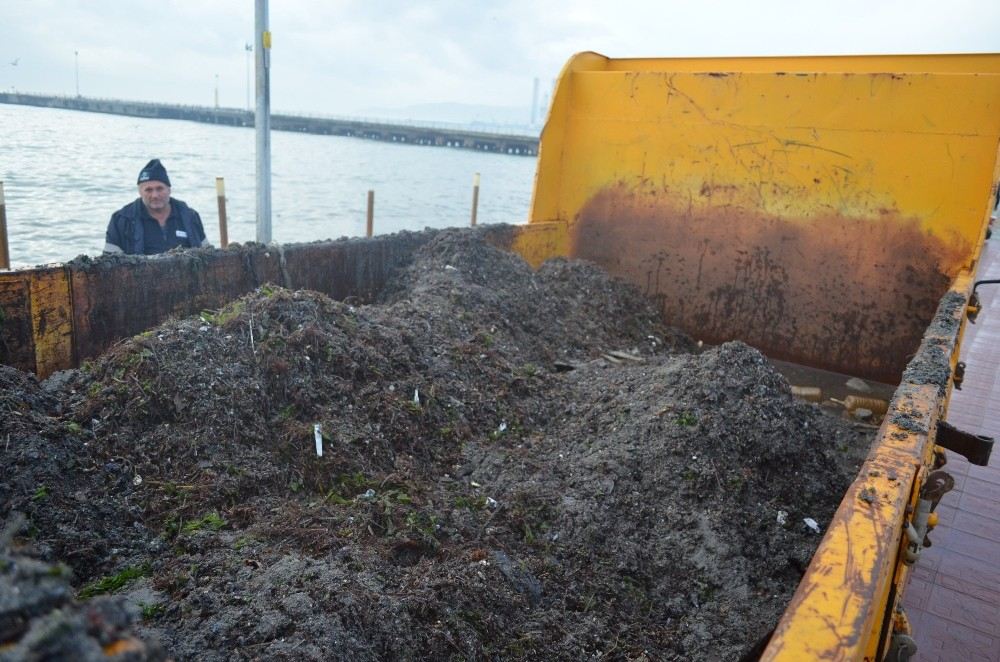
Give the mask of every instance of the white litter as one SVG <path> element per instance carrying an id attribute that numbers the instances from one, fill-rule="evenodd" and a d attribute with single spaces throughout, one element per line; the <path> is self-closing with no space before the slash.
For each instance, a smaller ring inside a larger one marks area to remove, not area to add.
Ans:
<path id="1" fill-rule="evenodd" d="M 817 522 L 813 519 L 808 517 L 803 519 L 803 521 L 809 529 L 816 533 L 820 533 L 820 528 Z"/>
<path id="2" fill-rule="evenodd" d="M 777 525 L 785 525 L 787 521 L 788 513 L 780 509 L 777 513 Z"/>
<path id="3" fill-rule="evenodd" d="M 316 455 L 319 457 L 323 457 L 323 438 L 321 430 L 321 425 L 317 422 L 314 426 L 314 435 Z"/>

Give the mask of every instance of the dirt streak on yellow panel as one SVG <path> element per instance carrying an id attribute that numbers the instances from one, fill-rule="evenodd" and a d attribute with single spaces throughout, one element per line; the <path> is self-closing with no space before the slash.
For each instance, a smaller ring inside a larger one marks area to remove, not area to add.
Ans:
<path id="1" fill-rule="evenodd" d="M 546 182 L 556 181 L 561 196 L 546 209 L 536 207 L 533 220 L 571 220 L 601 189 L 620 183 L 653 196 L 665 196 L 697 208 L 735 207 L 755 210 L 803 224 L 830 214 L 879 222 L 888 214 L 918 221 L 921 230 L 942 238 L 966 257 L 980 237 L 1000 130 L 1000 75 L 992 86 L 969 85 L 970 75 L 823 74 L 811 75 L 659 73 L 602 73 L 578 73 L 571 77 L 572 108 L 565 116 L 567 149 L 555 172 L 539 171 Z"/>
<path id="2" fill-rule="evenodd" d="M 55 371 L 73 365 L 73 321 L 69 277 L 66 268 L 39 270 L 32 273 L 30 286 L 31 296 L 31 309 L 35 354 L 35 372 L 40 377 L 45 377 Z"/>
<path id="3" fill-rule="evenodd" d="M 1000 73 L 1000 55 L 984 55 L 966 58 L 902 56 L 899 63 L 907 73 L 864 73 L 888 69 L 894 58 L 827 60 L 825 73 L 775 73 L 766 69 L 795 63 L 789 58 L 739 67 L 740 61 L 609 60 L 591 52 L 573 57 L 562 74 L 541 143 L 531 222 L 567 222 L 570 255 L 594 261 L 661 300 L 669 322 L 710 343 L 740 338 L 779 358 L 890 382 L 896 381 L 942 296 L 958 272 L 975 264 L 988 218 L 1000 130 Z M 975 67 L 987 73 L 961 73 Z"/>

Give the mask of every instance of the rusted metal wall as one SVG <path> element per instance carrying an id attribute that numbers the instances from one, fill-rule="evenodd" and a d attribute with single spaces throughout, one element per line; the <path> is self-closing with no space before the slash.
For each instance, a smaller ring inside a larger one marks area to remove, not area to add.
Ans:
<path id="1" fill-rule="evenodd" d="M 74 367 L 87 358 L 97 356 L 119 340 L 152 328 L 171 316 L 185 316 L 217 308 L 267 282 L 292 289 L 312 289 L 338 299 L 354 297 L 367 302 L 380 291 L 394 270 L 410 260 L 414 251 L 433 237 L 434 232 L 404 233 L 380 237 L 266 247 L 259 245 L 233 246 L 226 250 L 197 250 L 153 257 L 107 256 L 95 259 L 80 258 L 64 265 L 0 273 L 0 362 L 44 377 L 57 370 Z"/>

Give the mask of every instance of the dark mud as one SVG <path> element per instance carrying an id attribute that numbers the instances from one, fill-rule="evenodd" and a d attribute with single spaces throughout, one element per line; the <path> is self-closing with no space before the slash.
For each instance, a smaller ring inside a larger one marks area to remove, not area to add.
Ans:
<path id="1" fill-rule="evenodd" d="M 792 399 L 787 382 L 752 348 L 734 342 L 697 354 L 688 338 L 664 325 L 653 304 L 585 262 L 553 261 L 534 272 L 518 258 L 487 246 L 476 232 L 438 232 L 373 306 L 351 306 L 314 293 L 265 286 L 219 311 L 170 322 L 118 345 L 97 361 L 39 384 L 30 376 L 0 367 L 0 450 L 5 469 L 0 491 L 0 516 L 24 511 L 29 522 L 12 543 L 18 553 L 70 567 L 79 610 L 104 601 L 140 618 L 139 635 L 179 660 L 278 659 L 738 659 L 774 626 L 820 539 L 802 521 L 828 522 L 867 449 L 871 432 Z M 323 456 L 316 456 L 315 425 L 323 437 Z M 96 592 L 114 593 L 113 598 L 82 599 Z M 21 633 L 0 643 L 20 645 Z"/>

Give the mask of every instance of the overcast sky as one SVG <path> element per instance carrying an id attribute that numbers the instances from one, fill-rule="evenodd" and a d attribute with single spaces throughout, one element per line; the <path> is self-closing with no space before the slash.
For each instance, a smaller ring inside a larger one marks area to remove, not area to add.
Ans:
<path id="1" fill-rule="evenodd" d="M 673 0 L 565 0 L 428 1 L 368 0 L 272 0 L 269 4 L 273 38 L 272 107 L 277 111 L 348 115 L 434 102 L 530 108 L 534 77 L 546 91 L 570 55 L 591 49 L 612 57 L 659 56 L 1000 52 L 1000 0 L 841 0 L 818 2 L 803 0 Z M 76 94 L 76 57 L 81 95 L 206 105 L 213 105 L 217 76 L 220 106 L 245 107 L 247 95 L 246 42 L 253 42 L 254 0 L 86 0 L 0 0 L 0 89 L 59 94 Z"/>

